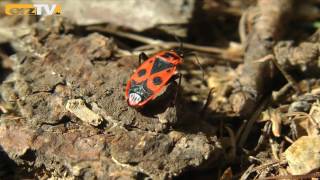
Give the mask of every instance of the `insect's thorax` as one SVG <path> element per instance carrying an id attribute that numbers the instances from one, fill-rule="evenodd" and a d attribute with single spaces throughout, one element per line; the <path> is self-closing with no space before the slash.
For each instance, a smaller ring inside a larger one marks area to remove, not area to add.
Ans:
<path id="1" fill-rule="evenodd" d="M 153 57 L 158 58 L 160 58 L 167 62 L 172 64 L 176 66 L 182 63 L 182 59 L 176 52 L 172 51 L 163 51 L 158 53 Z"/>

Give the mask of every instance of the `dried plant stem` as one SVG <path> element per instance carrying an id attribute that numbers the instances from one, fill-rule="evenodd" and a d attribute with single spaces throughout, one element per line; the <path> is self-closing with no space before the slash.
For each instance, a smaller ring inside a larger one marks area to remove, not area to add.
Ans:
<path id="1" fill-rule="evenodd" d="M 158 46 L 159 47 L 167 49 L 176 47 L 180 47 L 180 43 L 178 42 L 168 42 L 160 40 L 158 40 L 128 32 L 125 32 L 120 30 L 116 30 L 111 28 L 105 27 L 96 26 L 92 26 L 87 28 L 87 30 L 93 31 L 97 31 L 106 32 L 118 36 L 136 41 L 146 44 L 148 45 L 140 47 L 140 49 L 150 47 Z M 192 50 L 204 52 L 208 53 L 221 54 L 226 53 L 226 50 L 222 48 L 213 47 L 207 46 L 203 46 L 187 43 L 183 43 L 184 48 Z M 135 49 L 138 50 L 140 50 L 139 49 Z"/>

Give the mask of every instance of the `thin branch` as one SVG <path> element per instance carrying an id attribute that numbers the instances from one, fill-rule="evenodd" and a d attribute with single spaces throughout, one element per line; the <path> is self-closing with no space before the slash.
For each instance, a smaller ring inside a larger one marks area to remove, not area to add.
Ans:
<path id="1" fill-rule="evenodd" d="M 256 109 L 255 111 L 250 118 L 243 133 L 242 134 L 239 140 L 239 145 L 238 143 L 239 148 L 242 148 L 244 145 L 251 131 L 253 125 L 256 121 L 262 111 L 266 106 L 269 102 L 271 98 L 272 97 L 266 97 Z"/>
<path id="2" fill-rule="evenodd" d="M 90 26 L 92 27 L 87 27 L 87 30 L 91 31 L 95 31 L 106 32 L 121 37 L 126 38 L 149 45 L 149 46 L 152 45 L 152 47 L 156 46 L 164 48 L 169 49 L 169 48 L 180 47 L 180 43 L 178 42 L 168 42 L 154 39 L 132 33 L 114 29 L 106 27 L 94 26 Z M 207 53 L 222 54 L 226 53 L 226 50 L 221 48 L 207 46 L 203 46 L 187 43 L 183 43 L 184 47 L 185 48 L 197 51 L 205 52 Z M 143 46 L 144 49 L 147 46 Z"/>

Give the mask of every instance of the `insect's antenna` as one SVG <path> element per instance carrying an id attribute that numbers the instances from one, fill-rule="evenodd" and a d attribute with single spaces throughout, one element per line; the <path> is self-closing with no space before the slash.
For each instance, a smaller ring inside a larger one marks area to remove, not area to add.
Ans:
<path id="1" fill-rule="evenodd" d="M 179 37 L 175 35 L 174 37 L 176 40 L 176 41 L 180 43 L 180 45 L 178 51 L 183 54 L 184 54 L 183 43 Z"/>
<path id="2" fill-rule="evenodd" d="M 204 82 L 204 76 L 205 76 L 203 67 L 202 67 L 196 54 L 194 54 L 195 57 L 198 65 L 200 69 L 202 72 L 202 79 Z"/>
<path id="3" fill-rule="evenodd" d="M 201 65 L 199 60 L 197 56 L 194 52 L 188 52 L 187 56 L 188 55 L 191 55 L 195 57 L 197 64 L 199 68 L 202 72 L 202 79 L 204 82 L 204 76 L 205 76 L 203 67 Z"/>

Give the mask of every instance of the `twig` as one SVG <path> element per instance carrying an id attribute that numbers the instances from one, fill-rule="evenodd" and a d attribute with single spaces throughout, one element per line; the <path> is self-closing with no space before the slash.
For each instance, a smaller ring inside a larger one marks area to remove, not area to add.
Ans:
<path id="1" fill-rule="evenodd" d="M 236 156 L 236 145 L 235 134 L 231 128 L 226 125 L 224 127 L 227 131 L 230 137 L 231 145 L 231 149 L 232 147 L 231 152 L 231 160 L 233 160 Z"/>
<path id="2" fill-rule="evenodd" d="M 244 120 L 243 121 L 241 125 L 239 129 L 238 127 L 238 130 L 236 134 L 236 142 L 238 142 L 239 138 L 240 138 L 242 133 L 246 126 L 247 122 L 248 121 Z"/>
<path id="3" fill-rule="evenodd" d="M 274 160 L 269 162 L 268 162 L 264 164 L 258 166 L 252 169 L 254 173 L 254 171 L 256 171 L 268 168 L 269 167 L 280 166 L 281 164 L 285 164 L 288 162 L 284 162 L 280 163 L 278 160 Z"/>
<path id="4" fill-rule="evenodd" d="M 290 88 L 292 87 L 290 83 L 285 84 L 279 91 L 276 91 L 272 92 L 272 100 L 274 103 L 280 101 L 280 100 L 283 96 L 287 95 Z"/>
<path id="5" fill-rule="evenodd" d="M 246 44 L 247 36 L 246 27 L 246 23 L 248 15 L 248 12 L 246 11 L 244 11 L 240 19 L 239 24 L 238 30 L 240 38 L 240 40 L 242 44 L 242 45 Z"/>
<path id="6" fill-rule="evenodd" d="M 320 176 L 320 172 L 313 172 L 315 173 L 311 173 L 303 175 L 283 175 L 270 177 L 260 178 L 257 180 L 270 180 L 285 179 L 304 179 L 319 178 Z"/>
<path id="7" fill-rule="evenodd" d="M 251 173 L 264 169 L 268 168 L 269 167 L 279 166 L 286 163 L 286 162 L 279 163 L 281 162 L 278 161 L 270 161 L 272 162 L 268 162 L 264 164 L 260 165 L 256 167 L 255 168 L 253 164 L 245 171 L 240 179 L 241 180 L 248 179 L 248 177 L 249 177 Z"/>
<path id="8" fill-rule="evenodd" d="M 293 144 L 295 142 L 287 136 L 284 136 L 284 139 L 291 144 Z"/>
<path id="9" fill-rule="evenodd" d="M 248 18 L 243 17 L 242 21 L 248 21 L 244 23 L 253 28 L 248 29 L 248 33 L 245 33 L 245 27 L 240 27 L 239 32 L 241 29 L 241 38 L 246 38 L 245 43 L 244 63 L 243 70 L 240 75 L 240 79 L 243 89 L 248 89 L 251 91 L 233 91 L 230 97 L 231 104 L 234 111 L 242 116 L 249 116 L 253 113 L 254 109 L 260 101 L 261 97 L 267 94 L 271 91 L 269 84 L 273 81 L 275 73 L 269 62 L 255 63 L 258 60 L 271 53 L 272 48 L 275 42 L 281 38 L 282 33 L 285 28 L 286 20 L 290 19 L 290 14 L 294 1 L 292 0 L 257 0 L 256 11 L 248 11 Z M 251 95 L 255 93 L 255 97 Z"/>
<path id="10" fill-rule="evenodd" d="M 111 28 L 106 27 L 94 26 L 90 26 L 92 27 L 87 27 L 87 30 L 94 31 L 98 31 L 105 32 L 133 40 L 149 45 L 150 46 L 143 46 L 144 48 L 148 47 L 152 47 L 156 46 L 164 48 L 169 49 L 169 48 L 180 47 L 180 43 L 178 42 L 168 42 L 160 40 L 157 40 L 143 36 L 128 32 L 125 32 L 120 30 L 116 30 Z M 194 44 L 187 43 L 183 43 L 184 48 L 185 48 L 197 51 L 205 52 L 207 53 L 222 54 L 227 53 L 225 49 L 207 46 L 194 45 Z"/>
<path id="11" fill-rule="evenodd" d="M 0 106 L 0 111 L 4 113 L 4 114 L 8 113 L 8 111 L 1 103 Z"/>
<path id="12" fill-rule="evenodd" d="M 241 148 L 242 148 L 246 141 L 253 125 L 256 121 L 258 117 L 262 111 L 268 103 L 270 101 L 270 97 L 268 97 L 264 99 L 255 111 L 249 120 L 244 131 L 241 136 L 239 140 L 239 142 L 238 146 Z"/>
<path id="13" fill-rule="evenodd" d="M 314 172 L 312 173 L 311 173 L 303 175 L 282 175 L 270 177 L 258 178 L 258 180 L 270 180 L 287 179 L 304 179 L 319 178 L 320 176 L 320 172 Z M 250 166 L 245 172 L 242 176 L 241 179 L 246 179 L 250 174 L 259 170 L 265 169 L 269 167 L 279 166 L 288 163 L 284 161 L 282 162 L 277 161 L 273 161 L 268 163 L 260 165 L 260 166 L 253 168 L 253 165 Z M 246 178 L 243 178 L 244 177 Z"/>
<path id="14" fill-rule="evenodd" d="M 257 152 L 260 147 L 263 143 L 263 141 L 264 143 L 267 136 L 268 136 L 271 130 L 271 122 L 267 121 L 269 122 L 266 122 L 263 128 L 262 133 L 259 138 L 258 141 L 257 145 L 255 146 L 254 151 Z"/>
<path id="15" fill-rule="evenodd" d="M 247 169 L 242 175 L 240 178 L 240 180 L 247 180 L 249 176 L 253 171 L 254 173 L 253 168 L 254 170 L 254 164 L 253 164 L 248 167 L 250 168 L 247 168 Z"/>
<path id="16" fill-rule="evenodd" d="M 279 150 L 279 144 L 275 141 L 271 138 L 273 137 L 269 137 L 269 142 L 271 149 L 272 154 L 274 158 L 275 159 L 280 161 Z"/>

